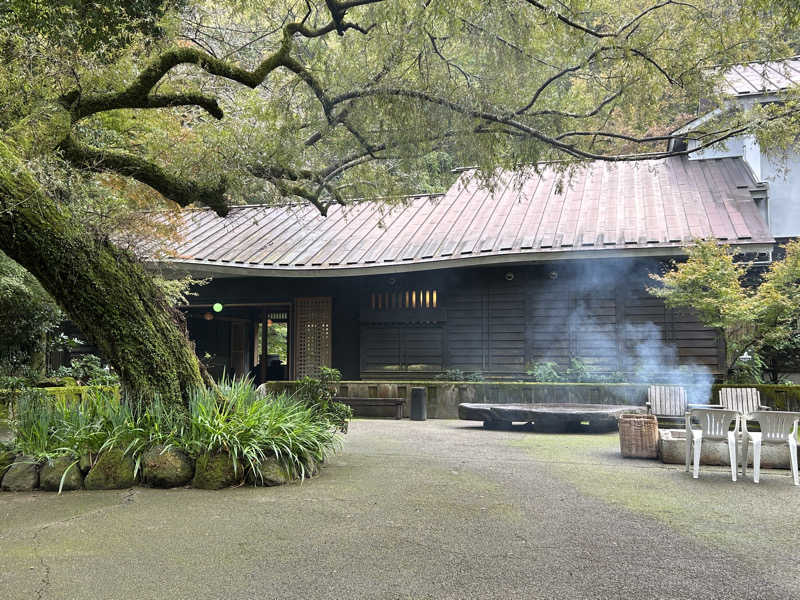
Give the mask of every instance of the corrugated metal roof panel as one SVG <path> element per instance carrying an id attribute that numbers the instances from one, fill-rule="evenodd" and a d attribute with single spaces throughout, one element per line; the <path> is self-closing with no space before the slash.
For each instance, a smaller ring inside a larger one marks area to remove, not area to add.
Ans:
<path id="1" fill-rule="evenodd" d="M 780 91 L 800 83 L 800 56 L 777 61 L 755 62 L 729 67 L 725 74 L 723 92 L 734 95 L 760 94 Z"/>
<path id="2" fill-rule="evenodd" d="M 222 265 L 266 271 L 272 273 L 339 272 L 414 265 L 421 269 L 468 264 L 490 257 L 507 262 L 522 262 L 603 249 L 622 256 L 644 249 L 661 248 L 664 254 L 674 254 L 682 244 L 711 235 L 734 244 L 768 244 L 773 242 L 748 190 L 755 182 L 739 158 L 696 160 L 672 158 L 662 160 L 615 163 L 592 162 L 572 173 L 562 173 L 553 165 L 540 165 L 537 172 L 502 173 L 493 189 L 486 189 L 470 171 L 464 172 L 445 195 L 411 197 L 392 207 L 375 201 L 331 207 L 327 217 L 320 216 L 312 206 L 234 206 L 225 220 L 206 210 L 184 210 L 178 240 L 172 243 L 170 256 L 158 260 L 193 265 Z"/>

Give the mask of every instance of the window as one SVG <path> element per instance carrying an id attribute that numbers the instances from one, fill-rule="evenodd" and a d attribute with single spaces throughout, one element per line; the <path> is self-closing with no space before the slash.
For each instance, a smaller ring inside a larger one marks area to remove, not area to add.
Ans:
<path id="1" fill-rule="evenodd" d="M 387 292 L 372 292 L 370 296 L 369 305 L 370 309 L 376 311 L 401 310 L 417 310 L 436 309 L 439 305 L 438 289 L 414 289 L 410 290 Z"/>

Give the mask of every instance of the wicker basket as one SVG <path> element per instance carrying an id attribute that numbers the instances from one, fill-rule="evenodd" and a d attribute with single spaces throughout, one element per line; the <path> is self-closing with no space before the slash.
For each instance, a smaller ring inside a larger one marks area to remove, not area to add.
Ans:
<path id="1" fill-rule="evenodd" d="M 658 454 L 658 423 L 655 415 L 637 414 L 622 414 L 619 419 L 619 429 L 620 449 L 623 457 L 646 458 L 656 458 Z"/>

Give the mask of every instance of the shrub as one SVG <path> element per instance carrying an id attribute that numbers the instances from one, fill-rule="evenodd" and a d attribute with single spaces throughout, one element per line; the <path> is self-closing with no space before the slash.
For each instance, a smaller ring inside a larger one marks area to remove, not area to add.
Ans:
<path id="1" fill-rule="evenodd" d="M 349 421 L 352 417 L 352 410 L 349 406 L 333 400 L 341 374 L 337 369 L 330 368 L 322 366 L 319 380 L 318 378 L 304 377 L 297 381 L 294 397 L 311 409 L 321 418 L 325 419 L 336 429 L 343 432 L 347 431 Z"/>
<path id="2" fill-rule="evenodd" d="M 435 377 L 436 380 L 455 382 L 465 381 L 466 382 L 481 382 L 485 380 L 483 373 L 479 371 L 470 372 L 466 372 L 459 369 L 447 369 Z"/>
<path id="3" fill-rule="evenodd" d="M 119 378 L 108 366 L 104 366 L 100 357 L 92 354 L 87 354 L 72 359 L 69 367 L 61 367 L 55 371 L 53 375 L 57 378 L 71 378 L 83 385 L 115 385 L 119 383 Z"/>
<path id="4" fill-rule="evenodd" d="M 237 469 L 241 460 L 252 473 L 258 473 L 257 464 L 273 455 L 291 477 L 304 477 L 312 471 L 315 463 L 321 462 L 337 448 L 339 441 L 331 421 L 323 415 L 320 409 L 296 398 L 283 395 L 274 397 L 257 394 L 253 386 L 245 381 L 224 382 L 219 386 L 224 400 L 220 401 L 212 390 L 201 390 L 195 393 L 190 402 L 190 426 L 180 443 L 190 456 L 196 457 L 203 454 L 223 451 L 229 453 Z"/>
<path id="5" fill-rule="evenodd" d="M 554 362 L 542 362 L 538 363 L 534 363 L 527 371 L 527 375 L 531 376 L 534 381 L 548 383 L 562 381 L 562 377 L 559 371 L 559 365 Z"/>

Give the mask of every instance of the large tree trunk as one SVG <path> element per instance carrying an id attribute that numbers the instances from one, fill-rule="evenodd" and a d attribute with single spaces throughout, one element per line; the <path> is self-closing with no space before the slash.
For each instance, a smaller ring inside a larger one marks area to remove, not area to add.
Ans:
<path id="1" fill-rule="evenodd" d="M 97 240 L 77 226 L 65 208 L 46 195 L 24 162 L 25 145 L 13 137 L 0 135 L 0 249 L 31 272 L 87 337 L 118 372 L 125 387 L 146 401 L 156 393 L 165 401 L 186 404 L 191 389 L 205 385 L 207 377 L 187 336 L 183 315 L 168 304 L 160 290 L 142 267 L 127 253 L 105 240 Z"/>

